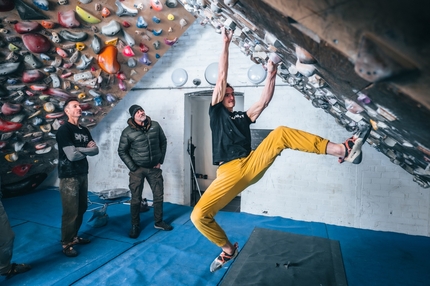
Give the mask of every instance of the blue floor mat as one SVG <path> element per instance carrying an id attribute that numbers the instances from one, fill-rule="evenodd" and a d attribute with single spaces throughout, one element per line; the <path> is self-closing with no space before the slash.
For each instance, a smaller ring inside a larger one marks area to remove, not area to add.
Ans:
<path id="1" fill-rule="evenodd" d="M 429 258 L 430 252 L 430 237 L 414 236 L 396 233 L 366 230 L 327 225 L 328 232 L 331 239 L 340 241 L 346 273 L 351 285 L 366 285 L 370 286 L 387 285 L 430 285 L 430 262 Z"/>
<path id="2" fill-rule="evenodd" d="M 66 258 L 61 252 L 60 235 L 61 213 L 61 202 L 58 189 L 51 188 L 19 197 L 4 199 L 3 203 L 16 236 L 14 245 L 13 262 L 32 264 L 32 270 L 7 280 L 0 275 L 0 285 L 176 285 L 219 285 L 232 263 L 228 263 L 216 273 L 209 273 L 209 265 L 221 250 L 211 243 L 198 232 L 190 221 L 191 207 L 168 203 L 164 203 L 164 219 L 174 226 L 174 230 L 169 232 L 157 230 L 153 227 L 153 210 L 141 214 L 141 234 L 138 239 L 129 239 L 128 234 L 130 226 L 129 206 L 122 204 L 109 205 L 107 211 L 109 218 L 107 225 L 99 228 L 93 228 L 85 223 L 93 215 L 89 210 L 85 215 L 81 232 L 93 241 L 88 245 L 78 245 L 76 248 L 80 254 L 77 258 Z M 244 247 L 255 227 L 270 229 L 298 234 L 321 237 L 339 241 L 348 283 L 353 286 L 371 285 L 428 285 L 430 264 L 428 257 L 430 250 L 430 237 L 412 236 L 389 232 L 382 232 L 328 225 L 321 223 L 297 221 L 278 217 L 261 216 L 242 213 L 219 212 L 215 218 L 228 234 L 231 241 L 238 242 L 240 247 Z"/>
<path id="3" fill-rule="evenodd" d="M 4 285 L 69 285 L 84 276 L 90 273 L 119 255 L 129 249 L 132 245 L 118 241 L 101 238 L 93 239 L 89 245 L 80 245 L 75 248 L 81 254 L 75 258 L 69 258 L 62 254 L 61 250 L 60 235 L 60 229 L 30 222 L 22 224 L 13 227 L 16 236 L 14 246 L 13 261 L 29 263 L 32 267 L 31 271 L 16 276 L 8 280 L 0 281 Z"/>
<path id="4" fill-rule="evenodd" d="M 224 275 L 225 270 L 210 274 L 208 266 L 214 257 L 214 250 L 210 243 L 198 233 L 192 224 L 189 222 L 184 225 L 178 226 L 171 233 L 161 232 L 142 243 L 133 247 L 133 249 L 122 255 L 86 277 L 77 282 L 76 285 L 217 285 Z"/>

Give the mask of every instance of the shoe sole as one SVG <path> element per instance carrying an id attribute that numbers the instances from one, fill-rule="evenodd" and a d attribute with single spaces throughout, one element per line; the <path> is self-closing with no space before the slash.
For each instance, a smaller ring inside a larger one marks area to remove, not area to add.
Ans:
<path id="1" fill-rule="evenodd" d="M 369 135 L 371 130 L 370 126 L 366 126 L 367 130 L 366 131 L 361 133 L 359 138 L 357 138 L 351 151 L 349 156 L 343 160 L 354 164 L 360 164 L 362 160 L 362 155 L 361 148 L 366 141 Z"/>
<path id="2" fill-rule="evenodd" d="M 157 229 L 165 231 L 169 231 L 173 230 L 173 228 L 171 229 L 167 229 L 160 227 L 158 227 L 154 225 L 154 228 Z"/>

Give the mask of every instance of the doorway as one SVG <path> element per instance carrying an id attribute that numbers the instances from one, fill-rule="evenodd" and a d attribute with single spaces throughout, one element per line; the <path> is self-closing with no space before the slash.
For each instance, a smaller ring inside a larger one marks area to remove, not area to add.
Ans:
<path id="1" fill-rule="evenodd" d="M 213 90 L 206 90 L 204 91 L 194 92 L 185 94 L 185 128 L 184 136 L 185 148 L 186 162 L 185 166 L 190 166 L 185 168 L 185 178 L 190 178 L 190 180 L 186 179 L 185 192 L 189 191 L 190 206 L 194 206 L 202 194 L 216 177 L 217 166 L 212 165 L 212 139 L 208 112 L 211 100 Z M 244 106 L 244 100 L 243 93 L 235 92 L 236 102 L 235 110 L 243 110 Z M 238 200 L 233 200 L 237 207 Z M 238 207 L 228 209 L 233 209 L 237 211 Z"/>

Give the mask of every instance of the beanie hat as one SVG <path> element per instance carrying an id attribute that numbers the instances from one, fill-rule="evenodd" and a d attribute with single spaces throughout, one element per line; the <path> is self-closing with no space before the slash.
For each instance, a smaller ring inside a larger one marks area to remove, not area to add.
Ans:
<path id="1" fill-rule="evenodd" d="M 64 110 L 71 101 L 75 101 L 79 102 L 77 97 L 71 97 L 67 98 L 63 105 L 63 108 Z"/>
<path id="2" fill-rule="evenodd" d="M 129 112 L 132 118 L 134 118 L 135 113 L 140 110 L 144 110 L 143 109 L 141 106 L 137 105 L 133 105 L 129 108 Z"/>

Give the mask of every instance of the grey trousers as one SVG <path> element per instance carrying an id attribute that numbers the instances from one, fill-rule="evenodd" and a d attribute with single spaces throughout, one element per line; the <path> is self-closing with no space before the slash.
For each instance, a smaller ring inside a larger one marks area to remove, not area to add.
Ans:
<path id="1" fill-rule="evenodd" d="M 0 274 L 5 274 L 10 270 L 13 251 L 13 246 L 14 242 L 15 234 L 12 229 L 9 222 L 8 217 L 4 209 L 1 199 L 0 202 Z M 2 195 L 0 191 L 0 199 Z"/>
<path id="2" fill-rule="evenodd" d="M 78 232 L 82 224 L 83 216 L 87 209 L 88 199 L 88 175 L 79 175 L 71 178 L 61 178 L 60 181 L 59 188 L 61 196 L 63 213 L 62 212 L 61 240 L 63 245 L 69 244 L 73 241 L 74 237 L 78 236 Z"/>
<path id="3" fill-rule="evenodd" d="M 157 168 L 147 168 L 139 167 L 135 172 L 129 172 L 129 186 L 131 193 L 130 212 L 131 210 L 131 225 L 140 225 L 140 206 L 142 199 L 142 193 L 144 185 L 144 180 L 146 179 L 150 187 L 153 194 L 153 199 L 154 219 L 155 223 L 160 223 L 163 219 L 163 206 L 164 186 L 164 182 L 162 174 L 162 170 Z"/>

